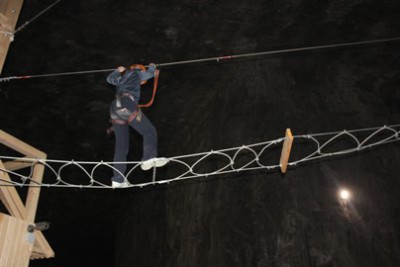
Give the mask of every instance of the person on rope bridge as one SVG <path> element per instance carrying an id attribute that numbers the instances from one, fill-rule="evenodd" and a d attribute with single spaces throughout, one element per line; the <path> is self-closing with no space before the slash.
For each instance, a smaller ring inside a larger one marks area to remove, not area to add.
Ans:
<path id="1" fill-rule="evenodd" d="M 115 141 L 114 162 L 125 162 L 129 151 L 129 126 L 138 132 L 143 138 L 143 153 L 141 167 L 144 170 L 148 170 L 154 167 L 159 167 L 163 166 L 168 162 L 168 158 L 158 158 L 157 139 L 157 133 L 156 129 L 139 107 L 139 103 L 141 91 L 141 84 L 154 77 L 156 67 L 154 63 L 151 63 L 147 70 L 141 65 L 133 65 L 128 69 L 121 65 L 107 76 L 107 82 L 116 86 L 116 98 L 112 103 L 110 107 L 110 115 L 116 140 Z M 128 187 L 129 183 L 125 178 L 126 164 L 122 163 L 115 163 L 113 172 L 112 183 L 112 188 L 124 187 Z"/>

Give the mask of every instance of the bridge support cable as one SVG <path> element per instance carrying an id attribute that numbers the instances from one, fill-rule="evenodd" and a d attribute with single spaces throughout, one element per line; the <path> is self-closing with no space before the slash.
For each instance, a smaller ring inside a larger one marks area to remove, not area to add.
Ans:
<path id="1" fill-rule="evenodd" d="M 201 63 L 212 62 L 219 62 L 238 59 L 247 58 L 263 57 L 269 55 L 273 55 L 289 53 L 310 51 L 317 50 L 338 48 L 356 46 L 365 45 L 369 45 L 387 43 L 396 42 L 400 41 L 400 37 L 393 37 L 395 38 L 390 38 L 370 40 L 341 43 L 319 45 L 313 46 L 292 48 L 258 52 L 241 54 L 195 59 L 178 61 L 156 64 L 157 67 L 170 67 L 180 65 L 184 65 Z M 40 78 L 60 76 L 79 75 L 99 73 L 108 72 L 115 70 L 115 68 L 110 68 L 106 69 L 90 70 L 82 71 L 78 71 L 55 73 L 44 74 L 28 75 L 24 75 L 5 77 L 0 77 L 0 82 L 8 82 L 12 80 L 28 79 L 35 78 Z"/>

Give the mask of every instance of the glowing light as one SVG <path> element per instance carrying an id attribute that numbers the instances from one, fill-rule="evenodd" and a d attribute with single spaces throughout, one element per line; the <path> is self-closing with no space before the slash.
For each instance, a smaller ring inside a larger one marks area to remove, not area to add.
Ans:
<path id="1" fill-rule="evenodd" d="M 339 193 L 340 198 L 343 200 L 349 200 L 351 196 L 351 195 L 349 191 L 345 189 L 341 189 Z"/>

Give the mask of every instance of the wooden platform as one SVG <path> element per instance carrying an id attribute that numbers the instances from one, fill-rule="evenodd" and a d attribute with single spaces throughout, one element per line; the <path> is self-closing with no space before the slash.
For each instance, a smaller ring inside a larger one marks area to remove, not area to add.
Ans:
<path id="1" fill-rule="evenodd" d="M 30 233 L 29 230 L 31 225 L 27 222 L 21 219 L 4 214 L 0 212 L 0 266 L 9 267 L 25 267 L 29 265 L 30 257 L 32 253 L 33 247 L 34 237 L 34 233 Z"/>

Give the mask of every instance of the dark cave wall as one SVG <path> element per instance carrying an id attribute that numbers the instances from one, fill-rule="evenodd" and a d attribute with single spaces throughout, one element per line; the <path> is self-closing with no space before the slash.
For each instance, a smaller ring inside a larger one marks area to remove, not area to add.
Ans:
<path id="1" fill-rule="evenodd" d="M 396 174 L 385 175 L 382 180 L 382 171 L 367 166 L 379 160 L 379 155 L 393 158 L 390 163 L 380 164 L 383 170 L 393 169 L 397 164 L 398 148 L 392 148 L 385 151 L 375 151 L 373 155 L 362 155 L 357 159 L 347 159 L 345 163 L 341 161 L 327 162 L 293 170 L 283 178 L 278 174 L 231 177 L 225 179 L 172 185 L 164 192 L 158 190 L 155 194 L 143 193 L 133 197 L 138 200 L 132 204 L 138 206 L 122 224 L 117 225 L 119 234 L 126 242 L 118 242 L 116 260 L 118 266 L 138 265 L 143 266 L 338 266 L 395 266 L 399 265 L 398 250 L 398 218 L 393 214 L 398 208 L 396 191 L 399 187 Z M 355 190 L 355 198 L 351 205 L 343 206 L 336 199 L 337 189 L 341 183 Z M 154 194 L 163 195 L 165 199 L 161 199 L 157 202 L 152 201 Z M 163 208 L 165 217 L 161 216 L 159 210 Z M 388 182 L 393 190 L 386 190 Z"/>
<path id="2" fill-rule="evenodd" d="M 290 169 L 284 177 L 278 173 L 244 173 L 216 178 L 201 178 L 158 187 L 155 191 L 141 192 L 132 196 L 135 210 L 116 227 L 119 234 L 133 246 L 118 245 L 115 266 L 129 266 L 136 264 L 143 266 L 394 266 L 400 265 L 398 239 L 398 209 L 397 193 L 400 185 L 398 179 L 399 145 L 394 143 L 351 155 L 308 163 Z M 254 61 L 245 61 L 238 64 L 218 64 L 211 66 L 195 66 L 183 83 L 175 82 L 168 87 L 151 113 L 160 133 L 162 153 L 176 155 L 253 143 L 283 136 L 285 127 L 291 127 L 295 134 L 323 132 L 383 125 L 398 122 L 396 92 L 389 94 L 387 87 L 399 82 L 398 55 L 389 47 L 385 49 L 337 50 Z M 354 199 L 347 206 L 337 200 L 337 190 L 343 185 L 354 191 Z M 293 158 L 303 155 L 303 145 L 294 143 Z M 164 215 L 144 219 L 154 209 Z M 181 70 L 171 70 L 165 79 L 179 75 Z M 206 86 L 196 86 L 197 81 L 204 79 Z M 351 144 L 341 140 L 339 145 L 343 148 Z"/>

